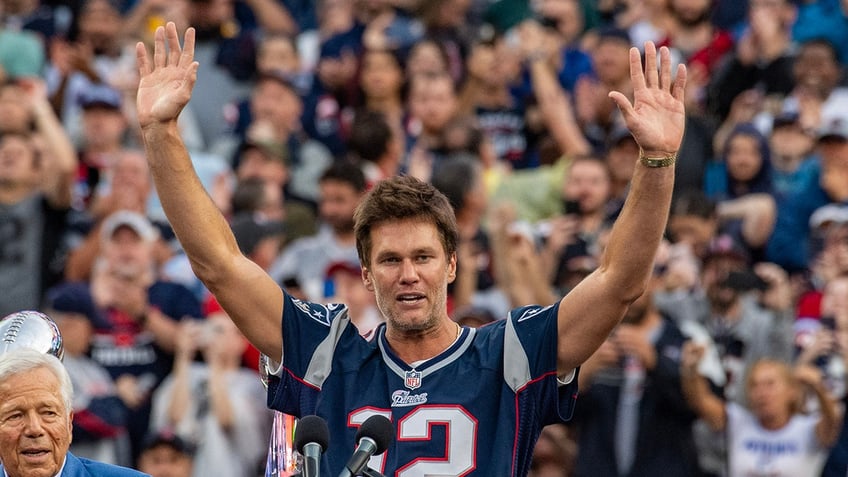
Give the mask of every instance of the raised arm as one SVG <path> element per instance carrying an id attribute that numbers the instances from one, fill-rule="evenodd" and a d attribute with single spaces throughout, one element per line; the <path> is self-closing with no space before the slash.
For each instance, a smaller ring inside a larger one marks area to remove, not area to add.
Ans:
<path id="1" fill-rule="evenodd" d="M 612 229 L 609 241 L 598 268 L 562 299 L 558 316 L 558 370 L 563 375 L 578 366 L 594 352 L 620 320 L 630 303 L 641 295 L 652 270 L 653 260 L 666 226 L 674 178 L 674 160 L 682 139 L 684 127 L 684 90 L 686 79 L 685 67 L 680 65 L 672 81 L 670 53 L 666 47 L 660 48 L 661 72 L 657 68 L 657 50 L 651 42 L 645 44 L 645 68 L 643 73 L 639 50 L 635 48 L 630 49 L 630 71 L 634 94 L 633 105 L 622 93 L 614 91 L 609 94 L 621 111 L 627 126 L 642 149 L 631 183 L 631 188 L 621 213 Z"/>
<path id="2" fill-rule="evenodd" d="M 707 379 L 698 372 L 698 366 L 705 352 L 704 347 L 691 341 L 684 344 L 681 359 L 681 384 L 683 395 L 695 413 L 705 421 L 710 428 L 717 432 L 722 431 L 726 428 L 727 420 L 727 414 L 725 404 L 722 400 L 711 392 L 707 383 Z"/>
<path id="3" fill-rule="evenodd" d="M 196 274 L 215 296 L 245 336 L 263 353 L 279 362 L 282 346 L 280 325 L 282 313 L 282 290 L 262 269 L 241 254 L 227 222 L 206 192 L 193 168 L 189 155 L 179 134 L 177 118 L 189 100 L 196 79 L 198 64 L 193 59 L 195 33 L 193 28 L 187 29 L 182 49 L 174 23 L 169 23 L 155 31 L 154 53 L 151 59 L 142 42 L 137 45 L 137 60 L 140 76 L 137 101 L 138 116 L 148 160 L 157 190 L 167 217 L 186 253 Z"/>
<path id="4" fill-rule="evenodd" d="M 823 385 L 821 373 L 818 369 L 809 365 L 800 365 L 795 368 L 795 375 L 796 379 L 800 384 L 808 389 L 817 398 L 820 417 L 815 429 L 815 433 L 820 445 L 824 447 L 829 447 L 834 445 L 839 436 L 840 430 L 842 426 L 842 416 L 838 405 L 829 392 Z"/>

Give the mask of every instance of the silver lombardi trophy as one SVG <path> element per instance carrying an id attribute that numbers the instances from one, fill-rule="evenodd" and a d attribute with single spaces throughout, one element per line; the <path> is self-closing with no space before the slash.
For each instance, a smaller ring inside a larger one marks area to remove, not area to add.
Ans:
<path id="1" fill-rule="evenodd" d="M 29 348 L 52 355 L 62 360 L 64 352 L 62 338 L 58 328 L 54 321 L 45 314 L 35 311 L 21 311 L 6 316 L 0 320 L 0 354 L 19 348 Z"/>

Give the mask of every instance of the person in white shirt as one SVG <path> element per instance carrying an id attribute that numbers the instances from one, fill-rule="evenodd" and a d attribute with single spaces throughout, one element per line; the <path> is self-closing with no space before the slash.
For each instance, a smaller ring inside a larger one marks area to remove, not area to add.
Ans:
<path id="1" fill-rule="evenodd" d="M 841 424 L 840 413 L 836 403 L 823 387 L 819 370 L 806 366 L 799 366 L 793 370 L 784 362 L 762 358 L 753 364 L 748 373 L 745 388 L 748 407 L 724 401 L 710 391 L 704 378 L 696 372 L 704 348 L 692 343 L 684 346 L 681 367 L 681 382 L 686 400 L 714 431 L 726 431 L 728 442 L 728 477 L 766 476 L 771 477 L 791 477 L 818 476 L 826 458 L 828 449 L 837 439 Z M 804 394 L 799 392 L 801 386 L 812 392 L 819 404 L 816 412 L 808 414 L 802 412 Z"/>

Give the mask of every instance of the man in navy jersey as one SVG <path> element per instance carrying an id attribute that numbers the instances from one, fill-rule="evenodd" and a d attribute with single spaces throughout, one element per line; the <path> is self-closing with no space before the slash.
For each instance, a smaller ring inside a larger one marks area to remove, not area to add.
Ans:
<path id="1" fill-rule="evenodd" d="M 455 217 L 446 198 L 429 185 L 408 177 L 391 178 L 377 184 L 357 210 L 355 234 L 364 283 L 373 293 L 386 322 L 366 341 L 349 322 L 344 305 L 320 305 L 292 299 L 260 268 L 240 254 L 226 221 L 203 190 L 179 134 L 176 119 L 190 97 L 198 66 L 193 60 L 194 32 L 187 29 L 183 48 L 173 23 L 156 31 L 154 53 L 151 57 L 140 43 L 137 48 L 139 70 L 138 115 L 151 168 L 165 210 L 198 275 L 253 344 L 278 364 L 269 379 L 269 406 L 296 416 L 317 414 L 328 421 L 332 441 L 322 456 L 322 472 L 339 473 L 352 451 L 358 426 L 374 413 L 391 418 L 396 438 L 385 453 L 372 458 L 368 466 L 390 476 L 423 475 L 527 475 L 533 446 L 543 425 L 569 418 L 576 394 L 575 369 L 600 346 L 632 301 L 642 293 L 652 269 L 653 257 L 665 228 L 673 184 L 674 160 L 683 134 L 685 69 L 681 67 L 673 79 L 668 51 L 661 49 L 662 71 L 658 71 L 655 45 L 647 44 L 644 74 L 637 48 L 629 51 L 635 103 L 616 91 L 610 94 L 642 150 L 626 205 L 614 227 L 601 265 L 560 302 L 547 307 L 530 306 L 511 311 L 509 318 L 476 330 L 459 326 L 449 318 L 446 307 L 447 285 L 455 279 L 457 236 Z"/>

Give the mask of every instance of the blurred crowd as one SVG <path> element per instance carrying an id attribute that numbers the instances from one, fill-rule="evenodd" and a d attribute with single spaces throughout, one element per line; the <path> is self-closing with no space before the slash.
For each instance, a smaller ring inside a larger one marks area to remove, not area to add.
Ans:
<path id="1" fill-rule="evenodd" d="M 677 161 L 675 189 L 668 229 L 646 292 L 579 374 L 581 393 L 572 423 L 545 428 L 536 449 L 532 476 L 845 476 L 848 471 L 848 431 L 844 418 L 848 330 L 848 0 L 0 0 L 0 317 L 24 309 L 43 310 L 57 321 L 66 343 L 65 363 L 75 385 L 73 454 L 142 469 L 154 476 L 263 476 L 271 419 L 257 367 L 260 358 L 191 270 L 159 205 L 142 148 L 135 113 L 135 44 L 151 44 L 155 28 L 168 21 L 197 30 L 198 77 L 193 98 L 180 116 L 180 128 L 204 187 L 229 219 L 239 248 L 294 296 L 318 302 L 343 302 L 363 335 L 383 321 L 372 295 L 363 286 L 353 236 L 353 211 L 375 181 L 406 173 L 434 184 L 453 204 L 461 235 L 456 282 L 450 286 L 449 312 L 462 325 L 479 326 L 504 318 L 517 305 L 554 302 L 598 266 L 610 226 L 627 198 L 629 180 L 640 151 L 607 93 L 615 90 L 631 96 L 628 50 L 650 41 L 671 48 L 673 62 L 687 65 L 686 131 Z"/>

